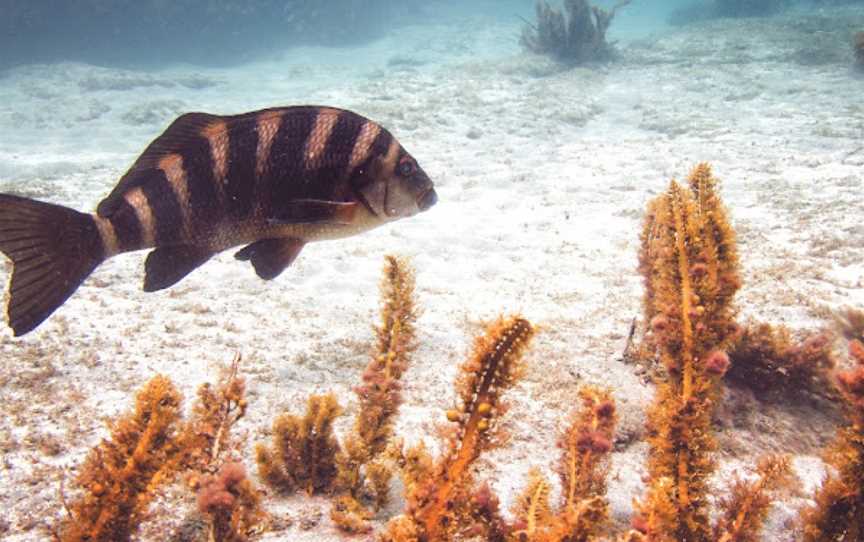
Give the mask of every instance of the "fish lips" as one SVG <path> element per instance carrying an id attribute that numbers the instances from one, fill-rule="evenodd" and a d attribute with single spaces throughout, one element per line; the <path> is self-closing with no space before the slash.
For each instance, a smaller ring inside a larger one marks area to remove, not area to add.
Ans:
<path id="1" fill-rule="evenodd" d="M 438 196 L 433 187 L 431 187 L 423 193 L 419 198 L 417 202 L 418 207 L 421 212 L 427 210 L 436 204 L 438 200 Z"/>
<path id="2" fill-rule="evenodd" d="M 420 187 L 419 195 L 416 200 L 417 208 L 422 212 L 427 210 L 436 204 L 438 200 L 438 196 L 434 189 L 434 184 L 429 178 L 423 170 L 418 168 L 412 180 L 414 185 Z"/>

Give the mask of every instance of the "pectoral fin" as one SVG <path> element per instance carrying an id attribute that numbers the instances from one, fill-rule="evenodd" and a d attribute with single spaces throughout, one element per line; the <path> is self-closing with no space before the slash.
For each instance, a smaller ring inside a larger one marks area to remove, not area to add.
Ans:
<path id="1" fill-rule="evenodd" d="M 355 212 L 359 205 L 357 202 L 341 202 L 312 199 L 299 199 L 285 202 L 274 205 L 272 212 L 268 219 L 271 224 L 350 224 Z"/>
<path id="2" fill-rule="evenodd" d="M 260 240 L 245 247 L 235 254 L 235 258 L 242 261 L 250 261 L 259 277 L 265 280 L 270 280 L 276 277 L 295 260 L 305 244 L 303 240 L 292 238 L 272 238 Z"/>
<path id="3" fill-rule="evenodd" d="M 144 291 L 151 292 L 163 289 L 172 286 L 212 257 L 213 253 L 205 248 L 189 245 L 181 245 L 157 248 L 149 253 L 145 262 L 145 270 Z"/>

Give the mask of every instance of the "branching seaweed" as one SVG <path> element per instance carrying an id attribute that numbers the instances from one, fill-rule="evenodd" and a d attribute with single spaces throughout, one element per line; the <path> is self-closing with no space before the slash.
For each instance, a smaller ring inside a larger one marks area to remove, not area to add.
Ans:
<path id="1" fill-rule="evenodd" d="M 864 539 L 864 343 L 852 341 L 849 347 L 850 356 L 856 365 L 853 369 L 838 373 L 837 386 L 846 404 L 849 424 L 840 430 L 836 440 L 826 458 L 837 470 L 837 476 L 829 476 L 815 496 L 816 505 L 806 510 L 803 519 L 803 541 L 808 542 L 828 542 L 860 540 Z"/>
<path id="2" fill-rule="evenodd" d="M 54 537 L 62 541 L 129 541 L 147 515 L 148 507 L 157 489 L 175 478 L 176 473 L 188 471 L 190 485 L 198 490 L 200 511 L 210 516 L 210 533 L 213 540 L 240 541 L 265 518 L 257 492 L 245 476 L 242 465 L 234 463 L 224 467 L 217 477 L 206 474 L 217 468 L 222 450 L 228 449 L 230 429 L 246 409 L 243 381 L 237 372 L 239 359 L 237 357 L 215 389 L 209 384 L 201 385 L 190 421 L 182 422 L 182 397 L 168 378 L 161 375 L 155 377 L 137 394 L 135 411 L 112 423 L 111 436 L 91 452 L 80 471 L 77 482 L 85 493 L 68 508 L 69 517 L 62 521 Z M 221 483 L 221 493 L 214 488 Z"/>
<path id="3" fill-rule="evenodd" d="M 643 230 L 640 269 L 645 281 L 645 313 L 661 360 L 670 377 L 658 386 L 655 401 L 648 414 L 649 470 L 651 480 L 648 497 L 640 506 L 639 524 L 650 541 L 685 540 L 695 542 L 711 540 L 708 513 L 707 479 L 713 471 L 711 424 L 712 403 L 716 399 L 720 378 L 728 368 L 729 360 L 725 353 L 735 329 L 731 301 L 740 284 L 735 237 L 717 193 L 717 182 L 707 164 L 701 164 L 692 171 L 686 188 L 673 181 L 667 191 L 650 203 Z"/>
<path id="4" fill-rule="evenodd" d="M 608 391 L 586 386 L 580 392 L 581 408 L 574 416 L 570 426 L 558 444 L 563 453 L 558 469 L 563 490 L 563 502 L 559 516 L 563 525 L 561 540 L 575 542 L 592 539 L 607 520 L 608 514 L 608 504 L 605 498 L 608 462 L 612 449 L 616 419 L 615 405 Z"/>
<path id="5" fill-rule="evenodd" d="M 858 340 L 859 342 L 864 341 L 864 311 L 856 308 L 846 307 L 833 313 L 833 320 L 840 334 L 848 341 Z M 862 52 L 864 52 L 864 32 L 862 32 Z"/>
<path id="6" fill-rule="evenodd" d="M 239 353 L 230 364 L 223 369 L 223 374 L 215 387 L 209 383 L 202 384 L 197 391 L 197 399 L 193 406 L 190 418 L 184 425 L 179 436 L 180 446 L 184 453 L 179 458 L 179 468 L 199 472 L 216 472 L 220 465 L 221 457 L 229 446 L 231 428 L 245 415 L 247 404 L 245 397 L 245 382 L 239 373 L 241 358 Z"/>
<path id="7" fill-rule="evenodd" d="M 631 0 L 621 0 L 610 10 L 588 5 L 587 0 L 564 0 L 565 15 L 558 9 L 553 8 L 544 0 L 538 0 L 536 4 L 536 26 L 528 23 L 523 28 L 520 42 L 524 48 L 535 53 L 548 55 L 560 61 L 575 64 L 581 64 L 592 61 L 604 61 L 612 58 L 613 48 L 606 40 L 606 33 L 617 10 L 629 4 Z"/>
<path id="8" fill-rule="evenodd" d="M 374 355 L 362 376 L 363 384 L 355 389 L 360 401 L 360 413 L 355 421 L 353 433 L 346 443 L 346 449 L 353 460 L 363 465 L 382 453 L 392 435 L 393 418 L 401 403 L 399 380 L 409 365 L 411 355 L 415 348 L 414 325 L 417 315 L 414 298 L 414 279 L 413 272 L 405 260 L 388 255 L 385 259 L 384 277 L 381 286 L 383 305 L 381 312 L 381 325 L 376 329 L 377 347 Z"/>
<path id="9" fill-rule="evenodd" d="M 750 482 L 739 477 L 733 482 L 729 494 L 721 499 L 722 514 L 715 526 L 713 540 L 717 542 L 756 542 L 761 539 L 759 534 L 765 522 L 770 507 L 778 492 L 782 490 L 794 487 L 796 483 L 792 474 L 790 459 L 786 456 L 774 455 L 763 458 L 755 470 L 759 476 L 756 480 Z"/>
<path id="10" fill-rule="evenodd" d="M 272 448 L 260 443 L 256 446 L 256 459 L 261 479 L 284 493 L 290 493 L 298 489 L 303 489 L 310 495 L 314 493 L 331 491 L 337 474 L 336 458 L 342 449 L 333 433 L 333 422 L 342 410 L 333 394 L 309 396 L 306 413 L 303 417 L 287 413 L 278 416 L 273 423 L 273 444 Z"/>
<path id="11" fill-rule="evenodd" d="M 248 537 L 263 520 L 264 515 L 260 508 L 260 496 L 246 476 L 245 468 L 239 463 L 225 463 L 217 475 L 204 477 L 198 495 L 198 507 L 200 512 L 209 516 L 210 520 L 209 542 L 246 542 Z"/>
<path id="12" fill-rule="evenodd" d="M 373 356 L 362 376 L 363 383 L 354 389 L 361 405 L 352 431 L 345 439 L 344 452 L 340 457 L 337 487 L 345 494 L 338 499 L 330 517 L 343 529 L 350 532 L 366 531 L 370 528 L 366 520 L 373 514 L 360 500 L 371 500 L 372 508 L 379 509 L 386 503 L 392 470 L 384 455 L 385 450 L 392 437 L 394 418 L 401 404 L 401 377 L 410 364 L 410 359 L 415 347 L 415 323 L 418 311 L 414 296 L 414 273 L 406 259 L 386 255 L 383 276 L 380 289 L 382 298 L 381 323 L 376 329 L 377 345 Z"/>
<path id="13" fill-rule="evenodd" d="M 370 529 L 367 521 L 386 501 L 392 471 L 383 456 L 392 436 L 393 419 L 401 403 L 400 380 L 409 363 L 415 347 L 414 328 L 417 312 L 414 296 L 414 275 L 408 263 L 403 259 L 387 255 L 381 287 L 382 305 L 380 326 L 376 328 L 377 347 L 362 376 L 363 384 L 355 388 L 360 404 L 359 412 L 351 432 L 341 446 L 332 432 L 332 421 L 342 412 L 334 396 L 310 397 L 305 417 L 283 414 L 273 423 L 274 445 L 271 449 L 260 443 L 255 450 L 261 478 L 284 493 L 303 487 L 308 493 L 339 493 L 330 516 L 341 529 L 350 532 L 364 532 Z"/>
<path id="14" fill-rule="evenodd" d="M 64 542 L 83 541 L 124 541 L 130 539 L 144 518 L 155 488 L 171 474 L 164 469 L 180 452 L 176 438 L 177 424 L 181 415 L 181 396 L 167 377 L 160 375 L 151 379 L 137 395 L 134 412 L 121 417 L 112 426 L 110 439 L 104 441 L 90 453 L 77 479 L 77 484 L 85 490 L 84 495 L 69 508 L 69 516 L 60 527 L 59 538 Z"/>
<path id="15" fill-rule="evenodd" d="M 282 492 L 326 493 L 334 499 L 330 517 L 341 530 L 352 533 L 370 533 L 373 517 L 385 504 L 393 472 L 399 469 L 404 483 L 405 508 L 374 535 L 381 542 L 487 541 L 492 542 L 586 542 L 609 537 L 606 479 L 617 412 L 609 391 L 584 386 L 573 402 L 582 403 L 558 441 L 562 456 L 556 467 L 561 489 L 536 469 L 528 473 L 528 484 L 514 500 L 509 522 L 488 483 L 475 484 L 476 458 L 499 443 L 504 394 L 514 385 L 523 369 L 522 356 L 536 329 L 522 316 L 502 317 L 488 325 L 459 371 L 456 384 L 458 405 L 446 411 L 447 435 L 442 454 L 434 458 L 421 441 L 406 450 L 392 428 L 401 403 L 400 384 L 415 348 L 414 274 L 405 261 L 388 256 L 382 283 L 382 318 L 376 330 L 377 346 L 356 390 L 359 406 L 357 418 L 340 445 L 332 426 L 341 410 L 334 395 L 310 396 L 305 416 L 282 414 L 274 420 L 272 445 L 259 444 L 256 451 L 260 478 Z M 644 280 L 645 355 L 659 360 L 665 373 L 648 416 L 648 490 L 631 521 L 633 529 L 617 538 L 618 542 L 749 542 L 758 540 L 772 502 L 792 486 L 790 459 L 779 454 L 761 459 L 753 477 L 734 479 L 726 494 L 710 500 L 707 481 L 714 469 L 711 411 L 721 396 L 724 375 L 793 388 L 818 379 L 823 384 L 833 366 L 830 335 L 816 334 L 795 345 L 784 328 L 736 325 L 732 300 L 741 283 L 734 233 L 718 194 L 718 182 L 705 163 L 694 168 L 685 187 L 673 181 L 666 192 L 648 204 L 638 266 Z M 67 507 L 68 516 L 56 527 L 55 538 L 62 541 L 125 541 L 133 538 L 158 488 L 183 471 L 197 493 L 196 537 L 213 541 L 244 542 L 260 531 L 265 519 L 258 494 L 237 459 L 239 444 L 230 440 L 231 427 L 246 413 L 245 386 L 235 362 L 215 386 L 202 385 L 188 423 L 181 419 L 181 396 L 165 376 L 156 376 L 137 394 L 135 411 L 112 423 L 111 436 L 90 453 L 77 479 L 82 495 Z M 864 354 L 860 311 L 848 310 L 841 323 L 855 368 L 836 374 L 837 394 L 845 400 L 850 421 L 825 459 L 835 468 L 815 496 L 816 505 L 804 510 L 800 531 L 806 542 L 860 540 L 864 535 Z"/>
<path id="16" fill-rule="evenodd" d="M 231 429 L 245 414 L 247 406 L 245 395 L 245 380 L 239 373 L 241 358 L 238 353 L 231 363 L 221 370 L 221 377 L 215 386 L 208 383 L 201 384 L 197 392 L 197 400 L 193 406 L 190 419 L 185 423 L 178 439 L 183 453 L 179 454 L 178 468 L 186 471 L 188 484 L 197 494 L 199 512 L 208 518 L 208 541 L 245 542 L 249 534 L 260 528 L 267 516 L 260 506 L 260 494 L 246 475 L 246 471 L 239 459 L 236 449 L 243 446 L 246 442 L 234 442 L 231 437 Z"/>
<path id="17" fill-rule="evenodd" d="M 750 387 L 764 398 L 781 393 L 785 395 L 807 392 L 828 397 L 833 396 L 830 375 L 836 364 L 832 350 L 832 334 L 826 331 L 812 333 L 796 343 L 787 327 L 764 324 L 745 325 L 729 351 L 731 366 L 727 374 L 727 380 L 741 386 Z"/>
<path id="18" fill-rule="evenodd" d="M 608 503 L 606 499 L 606 476 L 616 420 L 614 404 L 608 391 L 587 387 L 580 390 L 581 408 L 575 413 L 571 424 L 564 433 L 558 444 L 563 453 L 558 468 L 562 486 L 561 504 L 554 511 L 549 503 L 550 484 L 536 469 L 530 473 L 528 485 L 517 501 L 513 512 L 516 519 L 509 535 L 514 540 L 529 540 L 533 542 L 586 542 L 595 538 L 601 531 L 608 519 Z"/>
<path id="19" fill-rule="evenodd" d="M 383 538 L 394 542 L 413 539 L 403 537 L 402 532 L 408 530 L 421 540 L 430 542 L 451 540 L 466 529 L 483 528 L 474 518 L 473 493 L 473 479 L 469 467 L 483 451 L 492 447 L 503 394 L 516 380 L 522 371 L 521 356 L 534 333 L 534 327 L 522 317 L 499 318 L 488 326 L 485 334 L 475 340 L 472 356 L 461 366 L 456 385 L 460 403 L 458 407 L 447 411 L 447 418 L 454 426 L 455 431 L 449 440 L 446 452 L 434 462 L 422 448 L 415 448 L 407 453 L 404 470 L 408 505 L 407 517 L 391 521 Z"/>

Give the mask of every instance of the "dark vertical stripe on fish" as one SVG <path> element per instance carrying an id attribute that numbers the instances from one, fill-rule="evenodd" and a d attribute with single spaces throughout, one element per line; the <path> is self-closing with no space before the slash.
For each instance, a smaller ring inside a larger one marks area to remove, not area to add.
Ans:
<path id="1" fill-rule="evenodd" d="M 262 210 L 267 217 L 271 211 L 273 202 L 284 202 L 299 198 L 319 198 L 323 196 L 312 194 L 304 184 L 303 154 L 306 142 L 314 127 L 318 108 L 305 109 L 284 113 L 279 127 L 271 143 L 267 170 L 267 174 L 260 179 L 258 197 Z"/>
<path id="2" fill-rule="evenodd" d="M 346 173 L 356 141 L 365 121 L 362 117 L 347 111 L 339 111 L 338 116 L 333 124 L 321 153 L 323 157 L 315 171 L 308 172 L 311 178 L 309 191 L 316 198 L 330 198 L 338 200 L 342 200 L 348 196 L 345 181 L 348 177 Z"/>
<path id="3" fill-rule="evenodd" d="M 155 225 L 155 237 L 156 245 L 162 245 L 185 241 L 183 234 L 183 212 L 174 189 L 165 172 L 161 169 L 156 169 L 147 183 L 143 184 L 141 188 L 149 203 Z"/>
<path id="4" fill-rule="evenodd" d="M 228 133 L 228 164 L 225 182 L 225 188 L 226 204 L 229 214 L 235 218 L 242 219 L 249 217 L 254 208 L 254 193 L 256 173 L 257 153 L 259 142 L 259 137 L 257 128 L 247 120 L 229 122 Z"/>
<path id="5" fill-rule="evenodd" d="M 384 156 L 388 151 L 393 140 L 393 136 L 387 130 L 382 128 L 377 135 L 371 146 L 370 156 Z"/>
<path id="6" fill-rule="evenodd" d="M 382 171 L 381 174 L 386 175 L 391 175 L 395 170 L 399 159 L 405 152 L 404 150 L 396 139 L 391 137 L 390 145 L 381 162 Z"/>
<path id="7" fill-rule="evenodd" d="M 338 178 L 343 177 L 346 170 L 359 135 L 363 127 L 365 120 L 355 114 L 343 110 L 339 115 L 337 122 L 331 131 L 324 152 L 326 156 L 339 157 L 339 160 L 330 161 L 325 168 L 330 178 Z"/>
<path id="8" fill-rule="evenodd" d="M 219 194 L 214 176 L 214 167 L 209 140 L 203 136 L 192 137 L 179 154 L 182 156 L 182 165 L 186 175 L 189 197 L 189 207 L 193 224 L 189 224 L 191 229 L 208 228 L 219 222 L 223 215 Z"/>
<path id="9" fill-rule="evenodd" d="M 381 128 L 378 132 L 370 147 L 366 160 L 353 170 L 350 175 L 350 185 L 356 188 L 362 188 L 374 180 L 369 174 L 370 164 L 372 160 L 376 158 L 384 159 L 394 139 L 392 135 L 385 129 Z"/>
<path id="10" fill-rule="evenodd" d="M 391 134 L 385 129 L 379 126 L 377 134 L 370 144 L 365 159 L 350 170 L 348 184 L 355 190 L 360 189 L 375 181 L 375 179 L 370 170 L 374 159 L 384 160 L 391 146 L 395 140 Z M 356 160 L 356 154 L 352 160 Z"/>
<path id="11" fill-rule="evenodd" d="M 123 199 L 117 203 L 117 208 L 110 217 L 110 221 L 113 227 L 117 240 L 117 246 L 120 252 L 136 250 L 142 248 L 142 233 L 141 226 L 134 208 L 127 200 Z"/>

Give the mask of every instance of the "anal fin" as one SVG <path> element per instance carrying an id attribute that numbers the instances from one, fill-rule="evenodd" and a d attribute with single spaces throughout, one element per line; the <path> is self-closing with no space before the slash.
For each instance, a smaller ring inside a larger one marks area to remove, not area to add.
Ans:
<path id="1" fill-rule="evenodd" d="M 208 249 L 191 245 L 177 245 L 157 248 L 148 254 L 145 264 L 145 270 L 144 291 L 151 292 L 167 288 L 175 284 L 213 256 L 213 252 Z"/>
<path id="2" fill-rule="evenodd" d="M 265 280 L 270 280 L 276 277 L 295 260 L 305 244 L 303 240 L 292 238 L 270 238 L 257 241 L 243 248 L 235 254 L 235 258 L 242 261 L 250 261 L 259 277 Z"/>

